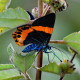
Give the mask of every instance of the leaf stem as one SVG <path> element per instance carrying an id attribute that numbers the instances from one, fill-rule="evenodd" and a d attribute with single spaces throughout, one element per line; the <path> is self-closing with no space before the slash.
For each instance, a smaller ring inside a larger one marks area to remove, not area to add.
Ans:
<path id="1" fill-rule="evenodd" d="M 77 53 L 73 53 L 75 54 L 73 55 L 71 60 L 69 61 L 72 63 Z"/>
<path id="2" fill-rule="evenodd" d="M 42 14 L 42 16 L 46 16 L 45 15 L 49 9 L 50 7 L 51 6 L 47 5 Z"/>
<path id="3" fill-rule="evenodd" d="M 76 55 L 78 54 L 77 51 L 73 50 L 75 49 L 70 48 L 74 53 L 74 54 L 71 59 L 70 62 L 72 63 Z"/>
<path id="4" fill-rule="evenodd" d="M 26 80 L 31 80 L 31 79 L 27 72 L 24 72 L 23 75 L 25 79 Z"/>

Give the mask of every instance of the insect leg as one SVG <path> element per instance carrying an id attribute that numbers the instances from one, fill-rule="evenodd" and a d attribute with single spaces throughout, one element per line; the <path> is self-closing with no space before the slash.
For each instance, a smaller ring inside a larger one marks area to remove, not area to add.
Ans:
<path id="1" fill-rule="evenodd" d="M 54 55 L 55 56 L 60 60 L 61 63 L 63 61 L 57 56 L 53 50 L 51 51 Z"/>

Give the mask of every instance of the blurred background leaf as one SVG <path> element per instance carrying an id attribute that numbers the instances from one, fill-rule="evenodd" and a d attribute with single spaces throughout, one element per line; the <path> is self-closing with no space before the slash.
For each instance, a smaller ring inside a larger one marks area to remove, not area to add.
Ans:
<path id="1" fill-rule="evenodd" d="M 1 12 L 7 9 L 11 2 L 11 0 L 0 0 L 0 12 Z"/>

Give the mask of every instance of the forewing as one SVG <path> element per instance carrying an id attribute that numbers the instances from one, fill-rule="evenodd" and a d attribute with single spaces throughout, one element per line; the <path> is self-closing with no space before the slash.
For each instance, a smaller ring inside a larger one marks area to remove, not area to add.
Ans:
<path id="1" fill-rule="evenodd" d="M 39 44 L 43 44 L 41 43 L 47 42 L 48 43 L 50 39 L 51 35 L 53 31 L 54 24 L 55 20 L 55 14 L 53 13 L 50 14 L 43 17 L 39 18 L 32 23 L 34 24 L 30 25 L 26 24 L 26 25 L 19 26 L 15 32 L 12 33 L 14 34 L 12 34 L 15 41 L 17 45 L 21 46 L 26 45 L 32 43 Z"/>

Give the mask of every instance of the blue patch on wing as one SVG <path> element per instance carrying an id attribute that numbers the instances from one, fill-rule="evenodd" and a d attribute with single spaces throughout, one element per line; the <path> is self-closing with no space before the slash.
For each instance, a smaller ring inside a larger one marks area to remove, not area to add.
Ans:
<path id="1" fill-rule="evenodd" d="M 38 46 L 37 44 L 30 44 L 30 45 L 25 48 L 24 48 L 22 52 L 25 52 L 23 53 L 28 52 L 35 50 L 37 50 Z"/>

